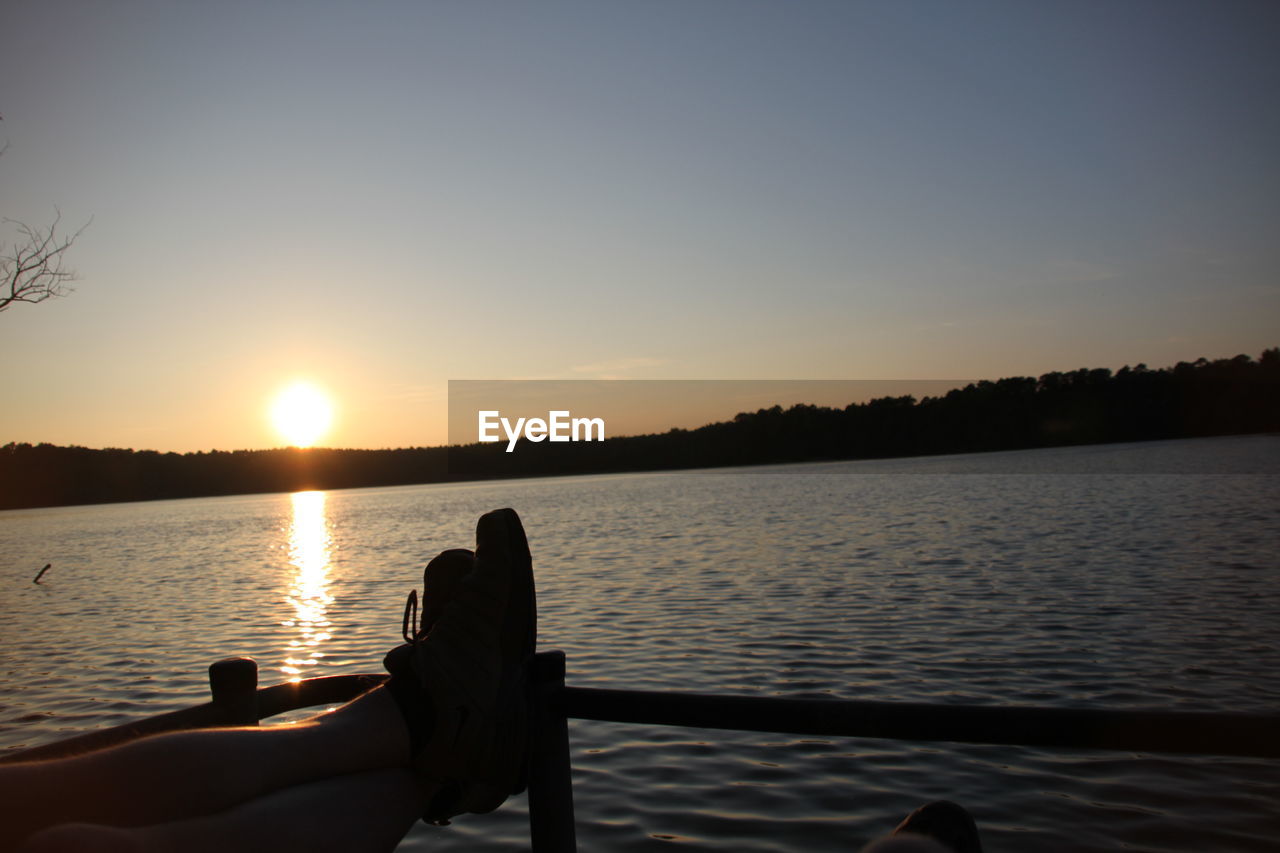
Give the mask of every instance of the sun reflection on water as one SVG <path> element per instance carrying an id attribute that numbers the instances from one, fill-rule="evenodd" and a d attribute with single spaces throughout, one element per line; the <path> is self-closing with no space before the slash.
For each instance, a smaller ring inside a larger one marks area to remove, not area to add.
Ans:
<path id="1" fill-rule="evenodd" d="M 326 493 L 322 491 L 307 491 L 291 494 L 292 518 L 288 533 L 289 561 L 294 570 L 285 600 L 293 607 L 293 618 L 281 622 L 282 626 L 296 629 L 298 635 L 289 641 L 287 656 L 281 669 L 289 681 L 301 681 L 304 667 L 317 665 L 324 654 L 320 646 L 331 638 L 327 609 L 334 599 L 328 591 L 331 554 L 331 538 L 325 510 Z"/>

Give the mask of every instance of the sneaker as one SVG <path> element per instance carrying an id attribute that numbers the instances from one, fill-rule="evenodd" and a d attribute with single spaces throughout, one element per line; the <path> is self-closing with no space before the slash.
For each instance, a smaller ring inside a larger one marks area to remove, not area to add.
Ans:
<path id="1" fill-rule="evenodd" d="M 390 652 L 385 663 L 403 692 L 403 683 L 412 677 L 422 698 L 423 713 L 409 725 L 415 736 L 413 766 L 422 779 L 438 783 L 441 791 L 428 806 L 424 819 L 438 824 L 464 812 L 485 813 L 497 808 L 509 795 L 525 789 L 529 735 L 529 670 L 536 640 L 536 608 L 531 561 L 524 531 L 514 510 L 504 509 L 484 514 L 477 525 L 477 552 L 448 551 L 433 560 L 424 574 L 424 602 L 422 620 L 407 644 Z M 405 617 L 406 636 L 416 608 L 416 594 L 411 594 Z"/>
<path id="2" fill-rule="evenodd" d="M 418 623 L 419 600 L 416 590 L 411 591 L 406 607 L 402 631 L 406 642 L 392 649 L 384 658 L 383 664 L 388 673 L 401 680 L 393 680 L 394 686 L 399 687 L 404 683 L 411 684 L 414 693 L 420 690 L 412 670 L 412 653 L 414 638 L 427 635 L 456 593 L 460 580 L 474 568 L 475 558 L 473 551 L 463 549 L 450 549 L 433 558 L 424 568 L 421 619 Z"/>

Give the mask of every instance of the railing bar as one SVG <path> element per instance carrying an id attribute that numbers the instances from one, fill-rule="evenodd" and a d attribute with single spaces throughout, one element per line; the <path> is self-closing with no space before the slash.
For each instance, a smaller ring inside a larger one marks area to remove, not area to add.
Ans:
<path id="1" fill-rule="evenodd" d="M 804 700 L 783 698 L 569 687 L 563 692 L 567 717 L 615 722 L 812 735 L 993 744 L 1264 757 L 1280 757 L 1280 716 L 1256 714 L 1060 708 L 1017 706 L 992 707 L 847 700 Z"/>
<path id="2" fill-rule="evenodd" d="M 1021 706 L 959 706 L 853 700 L 803 700 L 786 698 L 565 687 L 562 696 L 564 713 L 571 718 L 617 722 L 810 735 L 1064 747 L 1143 752 L 1162 752 L 1280 758 L 1280 715 L 1112 709 L 1076 709 Z M 217 706 L 206 703 L 0 756 L 0 763 L 43 759 L 85 752 L 155 733 L 225 724 Z M 344 702 L 385 680 L 385 675 L 337 675 L 275 685 L 257 690 L 257 712 L 261 719 L 300 708 Z"/>
<path id="3" fill-rule="evenodd" d="M 0 763 L 51 759 L 84 753 L 113 746 L 142 737 L 171 731 L 211 727 L 243 721 L 226 719 L 225 708 L 221 703 L 210 702 L 174 711 L 138 719 L 115 727 L 91 731 L 58 741 L 0 755 Z M 342 675 L 317 677 L 294 683 L 284 683 L 257 689 L 256 694 L 257 719 L 264 719 L 289 711 L 319 705 L 345 702 L 385 680 L 386 675 Z"/>

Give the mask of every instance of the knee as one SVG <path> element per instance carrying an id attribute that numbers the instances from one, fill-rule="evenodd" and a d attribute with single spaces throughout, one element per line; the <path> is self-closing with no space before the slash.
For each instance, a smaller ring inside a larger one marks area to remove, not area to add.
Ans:
<path id="1" fill-rule="evenodd" d="M 115 827 L 87 824 L 63 824 L 42 830 L 30 836 L 17 848 L 16 853 L 142 853 L 143 847 L 138 841 L 135 834 L 129 830 Z"/>

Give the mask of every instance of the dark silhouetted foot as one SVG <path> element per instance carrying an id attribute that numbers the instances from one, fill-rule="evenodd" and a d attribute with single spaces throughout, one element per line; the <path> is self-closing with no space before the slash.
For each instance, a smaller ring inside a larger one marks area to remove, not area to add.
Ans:
<path id="1" fill-rule="evenodd" d="M 529 716 L 528 674 L 536 640 L 536 605 L 530 555 L 522 525 L 513 509 L 486 512 L 477 525 L 477 551 L 446 551 L 430 563 L 424 573 L 424 598 L 421 624 L 410 627 L 417 596 L 411 595 L 404 622 L 408 643 L 389 652 L 384 662 L 392 677 L 390 687 L 410 723 L 414 768 L 424 780 L 438 784 L 440 791 L 427 807 L 424 820 L 443 823 L 456 814 L 491 812 L 511 794 L 524 790 L 527 767 Z"/>

